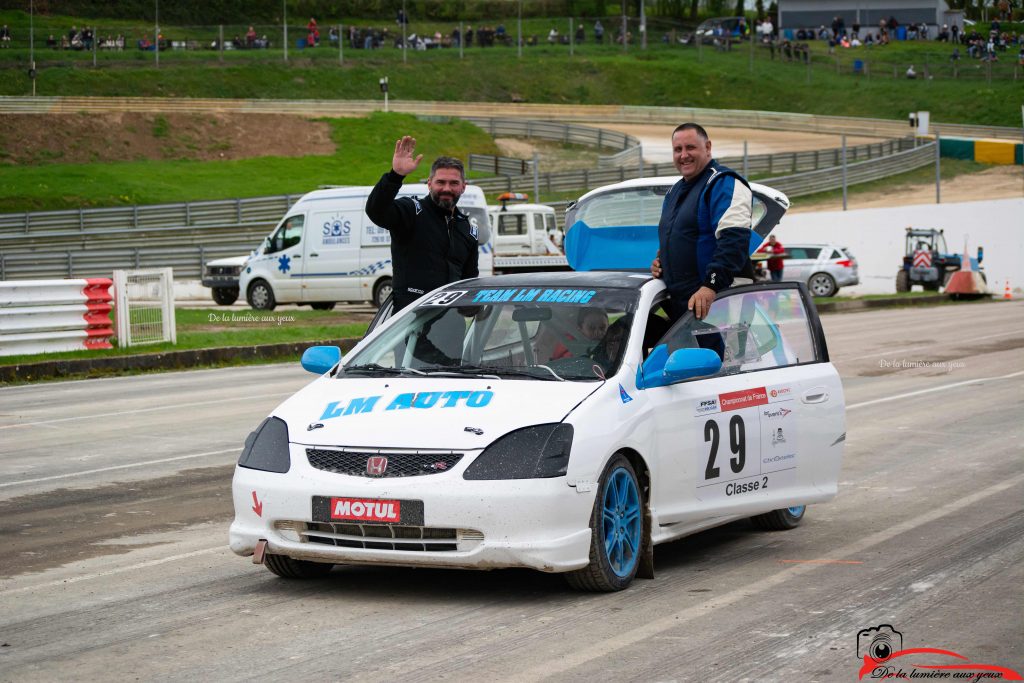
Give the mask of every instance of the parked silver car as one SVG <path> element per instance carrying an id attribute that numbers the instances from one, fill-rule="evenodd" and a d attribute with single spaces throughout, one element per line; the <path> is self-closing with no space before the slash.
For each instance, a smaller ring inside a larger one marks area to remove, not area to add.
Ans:
<path id="1" fill-rule="evenodd" d="M 819 244 L 787 243 L 783 242 L 785 253 L 783 275 L 783 281 L 800 281 L 805 282 L 813 295 L 819 297 L 833 297 L 841 287 L 859 285 L 858 265 L 855 257 L 848 248 L 832 244 Z"/>

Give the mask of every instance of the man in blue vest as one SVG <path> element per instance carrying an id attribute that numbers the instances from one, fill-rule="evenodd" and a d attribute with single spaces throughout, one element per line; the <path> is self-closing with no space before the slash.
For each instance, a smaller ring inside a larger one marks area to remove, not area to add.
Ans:
<path id="1" fill-rule="evenodd" d="M 752 195 L 747 181 L 736 172 L 713 161 L 712 145 L 705 130 L 697 123 L 683 123 L 672 134 L 673 162 L 683 177 L 665 197 L 659 227 L 659 251 L 651 266 L 652 276 L 663 278 L 670 293 L 667 309 L 673 321 L 690 309 L 699 320 L 705 317 L 718 292 L 729 287 L 737 275 L 750 276 L 749 244 L 751 237 Z"/>

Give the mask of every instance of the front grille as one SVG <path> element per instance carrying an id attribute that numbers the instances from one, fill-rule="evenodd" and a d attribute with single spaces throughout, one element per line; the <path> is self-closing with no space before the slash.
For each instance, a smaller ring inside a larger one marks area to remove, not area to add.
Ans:
<path id="1" fill-rule="evenodd" d="M 347 475 L 380 478 L 417 476 L 434 474 L 450 470 L 459 462 L 464 454 L 447 452 L 421 453 L 383 453 L 343 450 L 331 450 L 307 448 L 306 453 L 310 465 L 320 470 Z M 369 474 L 367 470 L 368 459 L 384 457 L 388 460 L 383 474 Z"/>
<path id="2" fill-rule="evenodd" d="M 341 547 L 388 550 L 430 552 L 458 551 L 460 543 L 476 544 L 483 540 L 483 534 L 475 530 L 394 525 L 346 523 L 328 523 L 306 522 L 304 531 L 300 529 L 299 534 L 304 541 Z"/>
<path id="3" fill-rule="evenodd" d="M 208 275 L 236 276 L 240 275 L 241 267 L 237 266 L 207 266 L 207 271 Z"/>

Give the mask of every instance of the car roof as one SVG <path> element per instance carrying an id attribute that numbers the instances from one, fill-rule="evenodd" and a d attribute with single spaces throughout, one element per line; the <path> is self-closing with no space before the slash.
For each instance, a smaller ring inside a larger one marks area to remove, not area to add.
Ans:
<path id="1" fill-rule="evenodd" d="M 556 288 L 617 288 L 638 290 L 652 279 L 649 273 L 622 271 L 567 271 L 565 272 L 540 272 L 513 274 L 475 278 L 448 285 L 445 289 L 459 289 L 465 287 L 533 287 Z"/>

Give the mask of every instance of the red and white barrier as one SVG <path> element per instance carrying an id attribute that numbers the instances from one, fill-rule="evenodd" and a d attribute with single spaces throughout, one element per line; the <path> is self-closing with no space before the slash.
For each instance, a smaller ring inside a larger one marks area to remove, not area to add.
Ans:
<path id="1" fill-rule="evenodd" d="M 109 292 L 113 280 L 102 278 L 26 281 L 0 281 L 0 356 L 44 353 L 88 349 L 112 348 L 110 341 L 114 331 L 110 316 L 113 298 Z"/>

